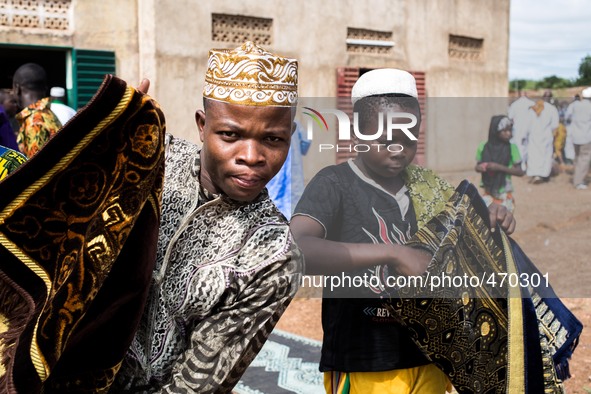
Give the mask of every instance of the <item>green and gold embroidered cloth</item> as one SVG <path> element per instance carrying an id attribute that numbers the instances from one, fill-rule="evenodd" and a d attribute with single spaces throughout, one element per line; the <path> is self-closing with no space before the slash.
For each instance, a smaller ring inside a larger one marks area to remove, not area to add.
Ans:
<path id="1" fill-rule="evenodd" d="M 26 157 L 19 152 L 13 150 L 4 146 L 0 146 L 0 180 L 1 180 L 13 172 L 22 164 L 26 161 Z"/>
<path id="2" fill-rule="evenodd" d="M 0 392 L 36 393 L 107 392 L 131 341 L 143 310 L 155 259 L 164 164 L 164 118 L 156 102 L 113 76 L 108 76 L 91 102 L 33 157 L 0 182 Z"/>

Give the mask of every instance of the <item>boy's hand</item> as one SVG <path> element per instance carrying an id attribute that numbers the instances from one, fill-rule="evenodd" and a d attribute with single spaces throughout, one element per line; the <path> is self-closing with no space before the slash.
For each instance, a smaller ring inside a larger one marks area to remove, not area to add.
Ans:
<path id="1" fill-rule="evenodd" d="M 491 229 L 494 233 L 497 223 L 508 234 L 512 234 L 514 231 L 516 226 L 516 222 L 514 217 L 512 213 L 504 206 L 494 203 L 493 203 L 488 206 Z"/>
<path id="2" fill-rule="evenodd" d="M 150 83 L 150 82 L 148 79 L 144 78 L 136 89 L 142 93 L 147 94 L 149 89 Z"/>
<path id="3" fill-rule="evenodd" d="M 489 162 L 486 167 L 486 171 L 498 171 L 500 167 L 500 166 L 498 163 L 494 162 Z"/>
<path id="4" fill-rule="evenodd" d="M 483 162 L 476 165 L 476 171 L 482 173 L 487 171 L 487 167 L 489 163 L 485 162 Z"/>
<path id="5" fill-rule="evenodd" d="M 402 275 L 406 276 L 413 275 L 422 275 L 426 270 L 428 265 L 432 258 L 430 254 L 421 250 L 402 245 L 393 245 L 392 252 L 393 254 L 392 261 L 389 265 L 393 268 L 397 275 Z"/>

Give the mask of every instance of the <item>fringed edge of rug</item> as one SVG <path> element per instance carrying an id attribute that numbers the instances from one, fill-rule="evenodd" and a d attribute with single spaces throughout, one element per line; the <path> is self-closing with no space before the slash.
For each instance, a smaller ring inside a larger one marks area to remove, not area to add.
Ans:
<path id="1" fill-rule="evenodd" d="M 557 376 L 559 380 L 565 381 L 571 377 L 569 362 L 571 358 L 574 351 L 578 345 L 580 337 L 578 335 L 573 341 L 571 345 L 564 348 L 561 352 L 554 355 L 553 359 Z"/>
<path id="2" fill-rule="evenodd" d="M 25 328 L 30 319 L 33 314 L 34 308 L 34 303 L 32 298 L 28 294 L 0 269 L 0 299 L 3 301 L 0 313 L 0 322 L 4 325 L 3 329 L 0 333 L 0 365 L 4 371 L 0 371 L 0 389 L 4 392 L 16 392 L 12 376 L 14 359 L 17 357 L 16 351 L 18 346 L 20 335 Z"/>

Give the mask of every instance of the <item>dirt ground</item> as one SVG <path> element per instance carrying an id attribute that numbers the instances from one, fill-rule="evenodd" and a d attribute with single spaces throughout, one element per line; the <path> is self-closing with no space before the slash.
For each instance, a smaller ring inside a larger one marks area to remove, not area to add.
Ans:
<path id="1" fill-rule="evenodd" d="M 583 191 L 575 190 L 571 185 L 571 175 L 566 171 L 546 183 L 538 185 L 529 184 L 527 178 L 514 178 L 516 205 L 515 215 L 517 223 L 517 228 L 513 237 L 543 274 L 547 272 L 550 282 L 557 294 L 583 324 L 584 328 L 579 344 L 570 362 L 570 369 L 572 376 L 565 384 L 567 393 L 578 394 L 591 394 L 591 214 L 591 189 Z M 280 329 L 310 338 L 322 340 L 322 331 L 320 320 L 321 301 L 317 294 L 299 293 L 277 325 Z M 453 184 L 457 184 L 464 178 L 476 184 L 480 181 L 479 175 L 472 172 L 441 174 Z"/>

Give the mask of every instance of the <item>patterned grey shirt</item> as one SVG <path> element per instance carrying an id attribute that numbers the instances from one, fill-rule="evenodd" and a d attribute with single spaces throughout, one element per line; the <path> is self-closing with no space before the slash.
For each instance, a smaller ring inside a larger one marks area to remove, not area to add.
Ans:
<path id="1" fill-rule="evenodd" d="M 154 280 L 139 328 L 113 386 L 113 391 L 181 393 L 225 393 L 231 390 L 260 349 L 297 290 L 302 270 L 303 259 L 291 236 L 287 222 L 269 198 L 266 190 L 252 203 L 239 203 L 224 196 L 212 195 L 199 185 L 199 147 L 168 135 L 162 216 Z"/>

